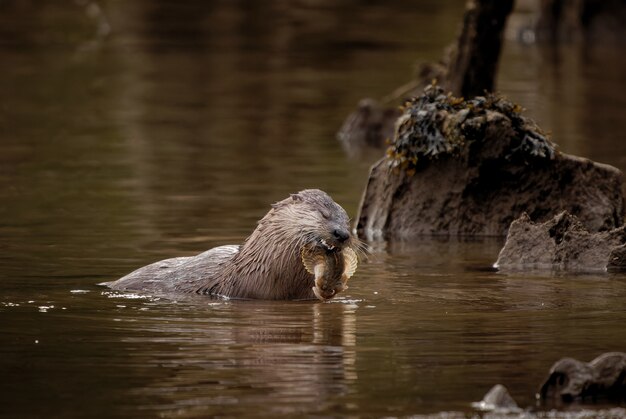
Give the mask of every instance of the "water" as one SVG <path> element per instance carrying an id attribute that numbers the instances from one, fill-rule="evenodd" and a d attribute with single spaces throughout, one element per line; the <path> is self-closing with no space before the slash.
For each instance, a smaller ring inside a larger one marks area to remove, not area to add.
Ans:
<path id="1" fill-rule="evenodd" d="M 325 189 L 355 217 L 370 162 L 347 159 L 333 135 L 362 96 L 382 97 L 410 78 L 413 62 L 434 60 L 455 36 L 463 2 L 294 2 L 216 2 L 116 1 L 35 4 L 16 0 L 0 3 L 0 59 L 4 69 L 0 85 L 0 233 L 0 417 L 152 417 L 317 415 L 398 416 L 450 411 L 467 412 L 495 383 L 504 383 L 521 406 L 528 406 L 551 364 L 564 355 L 589 360 L 603 352 L 626 349 L 626 276 L 614 274 L 593 276 L 500 274 L 489 269 L 502 245 L 501 238 L 464 241 L 437 239 L 376 246 L 370 262 L 360 265 L 348 291 L 332 303 L 207 301 L 203 298 L 175 301 L 114 293 L 95 285 L 161 258 L 194 254 L 219 244 L 241 242 L 272 203 L 306 186 Z M 554 51 L 508 42 L 501 65 L 500 88 L 551 133 L 561 149 L 626 169 L 626 148 L 623 89 L 626 66 L 617 45 L 584 50 L 571 45 Z"/>

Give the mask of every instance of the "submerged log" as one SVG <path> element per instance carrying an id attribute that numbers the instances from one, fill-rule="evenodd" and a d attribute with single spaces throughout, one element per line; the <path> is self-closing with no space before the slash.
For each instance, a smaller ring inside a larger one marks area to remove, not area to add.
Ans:
<path id="1" fill-rule="evenodd" d="M 594 232 L 611 229 L 623 224 L 624 209 L 621 172 L 616 168 L 559 152 L 533 121 L 522 116 L 520 107 L 497 96 L 478 97 L 467 101 L 447 95 L 438 86 L 429 86 L 423 95 L 409 102 L 398 121 L 395 135 L 386 157 L 374 164 L 362 200 L 357 221 L 357 233 L 365 239 L 397 239 L 426 234 L 467 235 L 473 236 L 505 235 L 511 222 L 525 212 L 534 220 L 544 221 L 564 210 L 576 215 L 588 230 Z"/>

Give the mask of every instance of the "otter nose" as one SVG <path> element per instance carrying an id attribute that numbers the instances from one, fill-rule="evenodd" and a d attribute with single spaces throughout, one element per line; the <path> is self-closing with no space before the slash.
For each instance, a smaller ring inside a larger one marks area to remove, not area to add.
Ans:
<path id="1" fill-rule="evenodd" d="M 346 241 L 350 236 L 349 232 L 345 230 L 341 229 L 336 229 L 332 232 L 333 236 L 338 242 L 342 243 Z"/>

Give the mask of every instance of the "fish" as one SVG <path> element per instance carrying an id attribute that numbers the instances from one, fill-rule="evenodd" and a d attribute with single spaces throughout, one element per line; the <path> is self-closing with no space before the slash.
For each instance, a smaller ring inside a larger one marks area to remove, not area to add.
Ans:
<path id="1" fill-rule="evenodd" d="M 303 247 L 301 251 L 301 258 L 305 268 L 308 272 L 314 275 L 315 279 L 315 284 L 312 289 L 316 297 L 321 301 L 325 301 L 348 288 L 347 281 L 355 273 L 358 263 L 358 257 L 354 250 L 348 247 L 341 249 L 328 250 L 322 247 L 313 245 Z"/>

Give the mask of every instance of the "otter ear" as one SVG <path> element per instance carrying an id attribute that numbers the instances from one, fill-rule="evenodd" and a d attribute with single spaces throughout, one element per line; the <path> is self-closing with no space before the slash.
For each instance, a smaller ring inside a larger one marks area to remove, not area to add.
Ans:
<path id="1" fill-rule="evenodd" d="M 278 209 L 284 206 L 289 205 L 289 201 L 288 203 L 289 198 L 287 198 L 283 200 L 270 205 L 272 206 L 271 207 L 275 209 Z M 291 194 L 290 197 L 294 202 L 300 202 L 304 200 L 304 197 L 298 193 L 294 193 L 296 194 Z"/>

